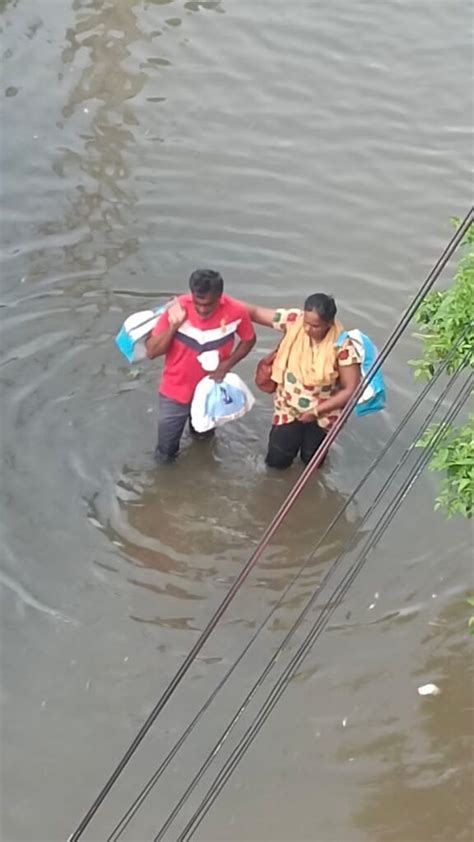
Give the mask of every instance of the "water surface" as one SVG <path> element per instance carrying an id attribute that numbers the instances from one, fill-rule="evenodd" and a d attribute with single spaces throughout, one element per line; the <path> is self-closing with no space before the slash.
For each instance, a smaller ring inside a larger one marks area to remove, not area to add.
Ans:
<path id="1" fill-rule="evenodd" d="M 223 430 L 210 448 L 185 446 L 177 469 L 163 473 L 153 467 L 158 364 L 143 365 L 133 377 L 112 340 L 125 316 L 183 289 L 193 268 L 207 265 L 221 270 L 229 293 L 268 305 L 299 305 L 314 290 L 335 294 L 345 326 L 359 326 L 382 344 L 450 236 L 449 216 L 464 214 L 470 201 L 470 4 L 399 0 L 388 4 L 294 0 L 205 0 L 75 0 L 66 2 L 15 0 L 3 8 L 3 221 L 1 366 L 2 402 L 2 540 L 3 838 L 8 842 L 60 842 L 74 829 L 240 569 L 299 473 L 298 465 L 282 477 L 267 474 L 263 462 L 271 406 L 263 395 L 249 418 Z M 195 836 L 203 840 L 317 840 L 321 842 L 429 842 L 471 838 L 469 733 L 473 722 L 464 596 L 470 587 L 471 532 L 466 524 L 433 514 L 434 478 L 423 476 L 322 637 Z M 176 695 L 83 838 L 101 842 L 184 726 L 241 650 L 418 393 L 406 361 L 417 352 L 416 340 L 407 334 L 385 366 L 391 401 L 383 416 L 351 423 L 241 592 Z M 327 568 L 360 521 L 373 486 L 347 512 L 319 549 L 301 579 L 123 837 L 136 842 L 153 838 L 174 802 Z M 250 382 L 258 355 L 271 349 L 275 338 L 262 332 L 258 347 L 240 369 Z M 397 460 L 415 433 L 420 417 L 407 427 L 392 457 Z M 416 687 L 431 680 L 441 686 L 441 696 L 421 699 Z M 168 834 L 175 840 L 187 811 Z"/>

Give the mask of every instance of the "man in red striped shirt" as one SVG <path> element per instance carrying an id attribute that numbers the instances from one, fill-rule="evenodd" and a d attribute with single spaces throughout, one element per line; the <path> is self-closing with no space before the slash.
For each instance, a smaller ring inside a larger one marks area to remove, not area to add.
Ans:
<path id="1" fill-rule="evenodd" d="M 220 274 L 212 270 L 196 270 L 190 277 L 190 294 L 179 296 L 169 309 L 163 313 L 146 344 L 149 359 L 164 355 L 165 359 L 163 374 L 159 388 L 159 409 L 158 442 L 155 454 L 158 461 L 170 461 L 176 457 L 185 425 L 188 419 L 192 435 L 199 436 L 192 428 L 190 420 L 190 408 L 195 389 L 200 380 L 208 374 L 218 381 L 250 352 L 256 341 L 254 329 L 247 308 L 241 303 L 223 293 L 223 280 Z M 202 355 L 211 351 L 218 353 L 218 367 L 209 373 L 202 366 Z M 236 336 L 240 341 L 234 348 Z"/>

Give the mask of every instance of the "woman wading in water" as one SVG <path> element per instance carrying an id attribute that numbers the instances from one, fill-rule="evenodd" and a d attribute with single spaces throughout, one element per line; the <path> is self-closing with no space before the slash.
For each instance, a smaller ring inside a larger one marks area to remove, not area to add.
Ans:
<path id="1" fill-rule="evenodd" d="M 274 391 L 274 411 L 266 458 L 267 466 L 281 469 L 289 467 L 297 455 L 307 464 L 321 445 L 329 429 L 336 421 L 357 387 L 361 379 L 360 358 L 354 345 L 349 338 L 339 347 L 335 345 L 344 328 L 336 318 L 337 309 L 333 297 L 318 292 L 306 298 L 304 309 L 269 309 L 246 303 L 250 317 L 255 323 L 274 328 L 284 334 L 276 351 L 262 362 L 257 377 L 271 377 L 271 385 L 263 391 Z"/>

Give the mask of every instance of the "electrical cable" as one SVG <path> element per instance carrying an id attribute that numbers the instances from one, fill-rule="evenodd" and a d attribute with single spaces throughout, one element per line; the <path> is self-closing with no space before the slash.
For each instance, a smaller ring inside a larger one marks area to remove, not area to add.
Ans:
<path id="1" fill-rule="evenodd" d="M 289 592 L 299 579 L 321 545 L 375 469 L 420 405 L 454 358 L 470 327 L 468 327 L 452 347 L 432 378 L 424 387 L 398 426 L 357 485 L 317 542 L 303 564 L 281 594 L 240 654 L 209 696 L 191 722 L 137 796 L 108 837 L 106 842 L 117 842 L 134 816 L 201 718 L 249 650 L 265 626 L 281 605 Z M 312 601 L 328 582 L 342 557 L 354 543 L 354 539 L 373 511 L 374 506 L 370 506 L 354 530 L 352 541 L 348 539 L 343 549 L 312 595 Z M 389 484 L 401 468 L 410 452 L 411 445 L 392 471 L 377 495 L 377 503 L 379 502 Z M 452 378 L 435 403 L 428 417 L 425 421 L 429 423 L 454 382 Z M 294 625 L 273 656 L 270 668 L 275 664 L 281 652 L 285 648 L 298 625 Z M 420 434 L 419 430 L 414 439 L 416 441 Z"/>
<path id="2" fill-rule="evenodd" d="M 444 420 L 434 433 L 429 444 L 421 453 L 406 480 L 379 520 L 377 527 L 364 548 L 324 608 L 310 631 L 270 693 L 261 709 L 208 790 L 197 809 L 178 838 L 177 842 L 184 842 L 191 838 L 261 728 L 308 653 L 322 632 L 365 563 L 368 555 L 387 529 L 404 500 L 428 462 L 436 445 L 441 441 L 449 425 L 459 412 L 470 396 L 473 378 L 471 376 L 461 389 Z M 157 842 L 162 838 L 161 832 L 153 840 Z"/>
<path id="3" fill-rule="evenodd" d="M 273 536 L 278 529 L 299 495 L 325 456 L 373 376 L 379 369 L 393 349 L 416 311 L 439 276 L 469 228 L 474 217 L 474 210 L 472 206 L 466 216 L 446 247 L 382 349 L 374 364 L 360 383 L 334 426 L 329 432 L 322 444 L 302 473 L 285 500 L 264 532 L 259 543 L 232 585 L 170 682 L 159 698 L 154 707 L 77 827 L 69 838 L 69 842 L 77 842 L 148 732 L 184 677 L 251 571 L 258 562 Z"/>

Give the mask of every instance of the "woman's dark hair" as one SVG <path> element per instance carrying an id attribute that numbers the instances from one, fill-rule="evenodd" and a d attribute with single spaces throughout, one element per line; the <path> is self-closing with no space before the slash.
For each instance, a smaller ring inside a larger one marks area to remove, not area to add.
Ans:
<path id="1" fill-rule="evenodd" d="M 320 318 L 328 324 L 334 321 L 337 311 L 336 303 L 333 297 L 322 293 L 316 293 L 309 296 L 306 300 L 304 306 L 304 311 L 313 311 L 317 313 Z"/>
<path id="2" fill-rule="evenodd" d="M 216 298 L 223 294 L 223 279 L 219 272 L 212 270 L 196 270 L 191 274 L 189 282 L 190 290 L 198 296 L 202 296 L 210 294 Z"/>

